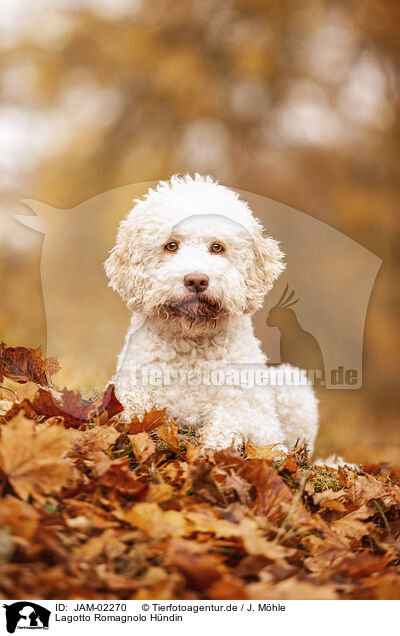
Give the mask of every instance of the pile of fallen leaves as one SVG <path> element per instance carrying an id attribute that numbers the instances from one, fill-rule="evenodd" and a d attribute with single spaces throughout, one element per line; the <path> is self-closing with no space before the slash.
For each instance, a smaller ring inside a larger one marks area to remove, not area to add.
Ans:
<path id="1" fill-rule="evenodd" d="M 163 411 L 153 411 L 127 425 L 117 419 L 122 409 L 111 386 L 90 401 L 74 391 L 57 391 L 49 377 L 59 369 L 56 360 L 42 360 L 41 351 L 0 345 L 0 380 L 2 387 L 0 426 L 0 598 L 155 599 L 387 599 L 400 597 L 399 559 L 400 553 L 400 498 L 399 473 L 389 467 L 340 468 L 336 470 L 311 464 L 303 444 L 283 457 L 271 447 L 261 448 L 247 446 L 243 455 L 230 450 L 201 457 L 195 438 L 179 428 Z M 17 389 L 24 384 L 26 398 Z"/>

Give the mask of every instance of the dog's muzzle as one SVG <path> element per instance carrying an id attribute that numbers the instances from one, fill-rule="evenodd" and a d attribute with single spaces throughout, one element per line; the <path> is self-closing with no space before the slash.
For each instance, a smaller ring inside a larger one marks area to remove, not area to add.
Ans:
<path id="1" fill-rule="evenodd" d="M 180 300 L 173 300 L 164 304 L 163 308 L 166 313 L 173 316 L 178 317 L 186 316 L 193 320 L 210 321 L 215 321 L 222 315 L 222 308 L 221 303 L 203 294 L 191 293 Z"/>

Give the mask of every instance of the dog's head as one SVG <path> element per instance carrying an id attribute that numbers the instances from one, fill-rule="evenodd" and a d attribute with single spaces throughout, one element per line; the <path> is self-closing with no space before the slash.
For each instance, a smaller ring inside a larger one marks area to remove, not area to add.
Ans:
<path id="1" fill-rule="evenodd" d="M 210 178 L 197 176 L 173 177 L 169 182 L 160 182 L 155 190 L 151 189 L 143 199 L 135 201 L 135 206 L 120 225 L 116 244 L 104 266 L 112 287 L 118 291 L 130 310 L 180 323 L 190 327 L 197 326 L 204 329 L 217 326 L 227 316 L 254 312 L 262 305 L 263 299 L 284 267 L 283 256 L 276 240 L 263 236 L 261 224 L 254 218 L 248 205 L 233 191 L 215 182 Z"/>

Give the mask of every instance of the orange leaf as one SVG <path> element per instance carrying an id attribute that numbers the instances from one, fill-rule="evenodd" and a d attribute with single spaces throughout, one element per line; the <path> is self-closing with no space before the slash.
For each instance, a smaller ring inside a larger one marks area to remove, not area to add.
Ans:
<path id="1" fill-rule="evenodd" d="M 167 422 L 163 423 L 162 425 L 157 428 L 157 436 L 169 446 L 176 452 L 178 452 L 180 448 L 180 441 L 178 435 L 178 426 L 172 418 Z"/>
<path id="2" fill-rule="evenodd" d="M 139 462 L 143 462 L 147 460 L 155 451 L 155 443 L 147 433 L 144 432 L 133 435 L 128 435 L 129 440 L 136 458 Z"/>
<path id="3" fill-rule="evenodd" d="M 84 400 L 81 394 L 77 391 L 72 391 L 64 388 L 61 394 L 61 398 L 55 396 L 54 392 L 40 388 L 32 401 L 25 399 L 19 403 L 15 403 L 5 416 L 6 421 L 12 419 L 16 414 L 22 410 L 28 418 L 43 417 L 47 419 L 53 417 L 63 417 L 66 428 L 81 428 L 84 423 L 88 421 L 92 421 L 101 415 L 102 412 L 107 411 L 109 419 L 124 409 L 115 397 L 114 386 L 110 385 L 104 392 L 100 399 L 94 400 Z"/>
<path id="4" fill-rule="evenodd" d="M 38 515 L 32 506 L 9 495 L 7 497 L 0 501 L 0 527 L 4 528 L 9 527 L 11 535 L 19 536 L 29 540 L 35 531 L 38 524 Z"/>
<path id="5" fill-rule="evenodd" d="M 164 511 L 157 503 L 141 502 L 137 504 L 128 512 L 123 516 L 123 520 L 131 525 L 136 527 L 144 531 L 151 537 L 160 539 L 165 537 L 178 536 L 185 534 L 187 527 L 187 523 L 182 513 L 175 510 L 170 510 Z"/>
<path id="6" fill-rule="evenodd" d="M 250 458 L 262 459 L 272 463 L 276 459 L 285 457 L 285 453 L 277 448 L 278 444 L 273 444 L 261 447 L 257 446 L 247 443 L 245 446 L 245 455 Z"/>
<path id="7" fill-rule="evenodd" d="M 58 426 L 45 423 L 36 428 L 32 422 L 20 414 L 1 429 L 0 454 L 0 466 L 8 478 L 14 490 L 22 499 L 27 500 L 30 495 L 40 500 L 43 499 L 43 494 L 58 493 L 71 476 L 71 466 L 64 456 L 71 448 L 73 433 Z"/>
<path id="8" fill-rule="evenodd" d="M 166 409 L 158 410 L 152 407 L 152 411 L 146 412 L 141 420 L 136 416 L 134 418 L 131 422 L 129 426 L 129 433 L 132 435 L 143 432 L 150 432 L 156 428 L 162 425 L 165 421 Z"/>
<path id="9" fill-rule="evenodd" d="M 19 383 L 25 383 L 29 381 L 45 386 L 49 385 L 49 377 L 57 372 L 61 368 L 55 358 L 42 359 L 42 352 L 41 347 L 34 349 L 22 347 L 7 347 L 2 341 L 0 344 L 0 382 L 3 381 L 4 376 Z"/>

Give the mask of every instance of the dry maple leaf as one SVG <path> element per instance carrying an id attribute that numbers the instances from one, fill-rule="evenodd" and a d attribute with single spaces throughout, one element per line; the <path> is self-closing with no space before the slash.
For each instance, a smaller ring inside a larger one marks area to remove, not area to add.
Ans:
<path id="1" fill-rule="evenodd" d="M 11 420 L 18 412 L 23 411 L 27 417 L 32 418 L 40 417 L 45 418 L 58 417 L 63 418 L 66 427 L 75 428 L 80 428 L 88 418 L 91 411 L 91 404 L 82 402 L 82 396 L 77 392 L 64 389 L 61 395 L 61 399 L 55 397 L 51 391 L 40 388 L 32 401 L 26 399 L 19 403 L 15 403 L 5 417 L 6 420 Z"/>
<path id="2" fill-rule="evenodd" d="M 256 513 L 265 515 L 272 521 L 279 522 L 284 515 L 282 504 L 292 499 L 292 493 L 290 489 L 276 471 L 269 467 L 267 463 L 259 459 L 254 459 L 245 463 L 239 474 L 243 477 L 255 487 L 257 493 L 257 497 L 254 502 Z"/>
<path id="3" fill-rule="evenodd" d="M 215 555 L 208 554 L 202 546 L 193 541 L 173 539 L 170 543 L 167 555 L 167 563 L 184 575 L 190 587 L 202 591 L 206 589 L 221 577 L 224 570 Z"/>
<path id="4" fill-rule="evenodd" d="M 174 490 L 171 484 L 163 483 L 155 484 L 151 483 L 149 487 L 148 491 L 146 495 L 146 501 L 151 502 L 162 502 L 170 500 L 173 496 Z"/>
<path id="5" fill-rule="evenodd" d="M 130 442 L 133 451 L 136 458 L 138 462 L 143 462 L 147 460 L 150 456 L 154 454 L 155 450 L 155 444 L 151 437 L 145 432 L 127 436 Z"/>
<path id="6" fill-rule="evenodd" d="M 0 382 L 3 381 L 4 376 L 19 383 L 25 383 L 29 381 L 45 386 L 49 386 L 49 378 L 59 370 L 60 366 L 55 358 L 51 358 L 43 359 L 41 347 L 34 349 L 22 347 L 7 347 L 3 341 L 0 345 Z"/>
<path id="7" fill-rule="evenodd" d="M 380 500 L 385 498 L 389 494 L 386 485 L 369 475 L 364 474 L 353 480 L 352 488 L 349 489 L 348 494 L 348 498 L 352 500 L 355 505 L 360 506 L 367 503 L 372 500 Z M 393 486 L 390 491 L 394 495 L 393 504 L 400 505 L 400 498 L 398 498 L 399 489 L 398 486 Z"/>
<path id="8" fill-rule="evenodd" d="M 74 556 L 74 560 L 87 561 L 95 560 L 105 549 L 108 544 L 115 539 L 116 533 L 114 529 L 108 528 L 101 533 L 100 535 L 92 537 L 78 548 L 75 551 Z"/>
<path id="9" fill-rule="evenodd" d="M 142 419 L 139 419 L 136 415 L 129 425 L 129 429 L 128 432 L 132 435 L 143 432 L 147 432 L 148 433 L 160 426 L 165 422 L 166 409 L 158 410 L 152 407 L 151 411 L 145 413 Z"/>
<path id="10" fill-rule="evenodd" d="M 15 497 L 9 495 L 0 501 L 0 527 L 9 529 L 11 535 L 22 537 L 28 540 L 31 538 L 37 527 L 38 523 L 38 514 L 33 507 Z"/>
<path id="11" fill-rule="evenodd" d="M 255 521 L 253 519 L 243 518 L 238 525 L 239 536 L 240 536 L 247 552 L 251 555 L 261 555 L 283 567 L 287 567 L 286 557 L 287 558 L 294 555 L 295 550 L 291 548 L 287 548 L 271 541 L 266 540 L 263 536 Z"/>
<path id="12" fill-rule="evenodd" d="M 108 417 L 110 419 L 119 413 L 123 411 L 123 407 L 116 397 L 115 392 L 115 386 L 111 383 L 105 390 L 103 394 L 98 403 L 96 403 L 96 410 L 100 413 L 107 411 Z"/>
<path id="13" fill-rule="evenodd" d="M 125 500 L 134 500 L 141 499 L 144 495 L 148 487 L 145 481 L 134 477 L 132 471 L 130 471 L 128 458 L 120 458 L 112 461 L 111 465 L 107 466 L 106 470 L 88 482 L 75 482 L 66 487 L 63 491 L 63 496 L 71 498 L 81 494 L 86 494 L 91 495 L 95 492 L 101 492 L 105 499 L 110 497 L 116 494 Z"/>
<path id="14" fill-rule="evenodd" d="M 180 449 L 180 441 L 178 435 L 178 426 L 172 418 L 167 422 L 163 423 L 157 427 L 156 433 L 159 438 L 169 446 L 177 453 Z"/>
<path id="15" fill-rule="evenodd" d="M 211 586 L 207 590 L 207 597 L 216 600 L 246 600 L 249 598 L 242 582 L 236 577 L 230 575 L 226 575 L 213 582 Z"/>
<path id="16" fill-rule="evenodd" d="M 334 585 L 330 584 L 312 584 L 306 581 L 302 581 L 296 576 L 274 584 L 262 581 L 250 584 L 246 587 L 246 591 L 251 599 L 255 599 L 284 600 L 288 599 L 303 600 L 334 600 L 338 598 Z"/>
<path id="17" fill-rule="evenodd" d="M 118 527 L 118 522 L 111 516 L 109 511 L 103 506 L 94 504 L 92 493 L 90 501 L 85 501 L 76 498 L 70 499 L 64 496 L 62 500 L 63 504 L 63 517 L 67 526 L 84 532 L 89 533 L 95 529 L 101 530 L 105 529 Z M 82 497 L 82 491 L 78 494 Z"/>
<path id="18" fill-rule="evenodd" d="M 320 580 L 326 580 L 332 573 L 337 571 L 339 564 L 345 560 L 353 556 L 353 552 L 348 548 L 339 544 L 333 545 L 318 537 L 311 536 L 307 542 L 307 547 L 311 555 L 304 560 L 304 565 L 307 570 L 319 577 Z"/>
<path id="19" fill-rule="evenodd" d="M 165 511 L 156 503 L 140 502 L 123 516 L 123 520 L 133 526 L 145 531 L 150 537 L 159 539 L 171 536 L 177 537 L 185 534 L 187 530 L 187 523 L 182 513 L 175 510 L 169 510 Z"/>
<path id="20" fill-rule="evenodd" d="M 388 559 L 383 555 L 374 555 L 365 551 L 349 556 L 340 562 L 340 563 L 335 569 L 335 573 L 347 579 L 356 580 L 372 575 L 385 569 L 388 564 Z"/>
<path id="21" fill-rule="evenodd" d="M 365 519 L 373 515 L 371 511 L 365 504 L 358 509 L 331 523 L 332 530 L 339 535 L 342 540 L 346 540 L 350 545 L 351 541 L 362 539 L 363 536 L 368 534 L 372 528 L 372 524 L 365 522 Z"/>
<path id="22" fill-rule="evenodd" d="M 267 461 L 271 463 L 276 459 L 285 458 L 285 453 L 277 448 L 280 444 L 273 444 L 261 447 L 257 446 L 247 443 L 245 446 L 245 455 L 250 458 L 255 459 L 262 459 Z"/>
<path id="23" fill-rule="evenodd" d="M 220 518 L 211 507 L 203 508 L 198 507 L 196 511 L 188 511 L 184 514 L 186 519 L 190 524 L 190 531 L 205 534 L 211 534 L 218 538 L 240 537 L 239 524 Z"/>
<path id="24" fill-rule="evenodd" d="M 76 391 L 71 391 L 65 388 L 62 390 L 62 399 L 61 408 L 64 414 L 66 425 L 77 426 L 86 421 L 92 421 L 98 419 L 101 414 L 106 410 L 109 418 L 123 410 L 122 406 L 118 401 L 115 395 L 115 389 L 114 385 L 108 386 L 100 397 L 88 400 L 84 399 L 80 393 Z"/>
<path id="25" fill-rule="evenodd" d="M 114 386 L 110 385 L 99 399 L 95 400 L 84 400 L 81 394 L 77 391 L 72 391 L 64 388 L 60 395 L 56 395 L 50 390 L 39 389 L 32 401 L 25 399 L 19 403 L 15 403 L 8 413 L 5 416 L 6 421 L 12 419 L 18 412 L 23 411 L 27 417 L 31 418 L 38 417 L 43 417 L 47 419 L 53 417 L 63 417 L 65 426 L 69 428 L 81 428 L 88 421 L 92 421 L 101 415 L 102 412 L 107 411 L 109 418 L 123 410 L 123 408 L 115 397 Z"/>
<path id="26" fill-rule="evenodd" d="M 283 472 L 286 471 L 293 475 L 297 473 L 299 467 L 295 459 L 294 453 L 289 453 L 285 458 L 283 463 L 281 464 L 279 468 L 279 472 Z"/>
<path id="27" fill-rule="evenodd" d="M 6 475 L 15 492 L 26 502 L 30 495 L 40 500 L 44 499 L 43 495 L 59 492 L 71 476 L 71 465 L 63 456 L 71 449 L 72 439 L 72 433 L 59 426 L 45 423 L 36 428 L 33 422 L 19 413 L 15 418 L 1 428 L 0 453 L 0 466 Z"/>
<path id="28" fill-rule="evenodd" d="M 113 461 L 113 456 L 111 450 L 117 439 L 119 438 L 120 434 L 113 426 L 107 426 L 94 426 L 93 428 L 82 431 L 76 431 L 74 438 L 73 447 L 68 457 L 75 463 L 76 467 L 86 472 L 85 467 L 89 468 L 92 475 L 99 475 L 106 471 L 111 465 Z"/>
<path id="29" fill-rule="evenodd" d="M 236 493 L 237 497 L 241 504 L 248 506 L 250 499 L 249 493 L 250 485 L 247 480 L 246 480 L 241 477 L 235 472 L 231 470 L 230 474 L 227 475 L 225 481 L 225 486 L 227 489 L 231 489 Z"/>
<path id="30" fill-rule="evenodd" d="M 208 462 L 203 461 L 194 465 L 190 466 L 189 471 L 190 484 L 188 484 L 190 491 L 195 492 L 197 497 L 213 504 L 217 503 L 222 504 L 226 503 L 222 487 L 215 479 L 214 467 Z"/>
<path id="31" fill-rule="evenodd" d="M 107 453 L 120 435 L 120 433 L 112 426 L 96 426 L 92 428 L 84 431 L 77 431 L 74 436 L 74 443 L 73 450 L 77 451 L 89 457 L 91 456 L 96 456 L 100 452 Z"/>

